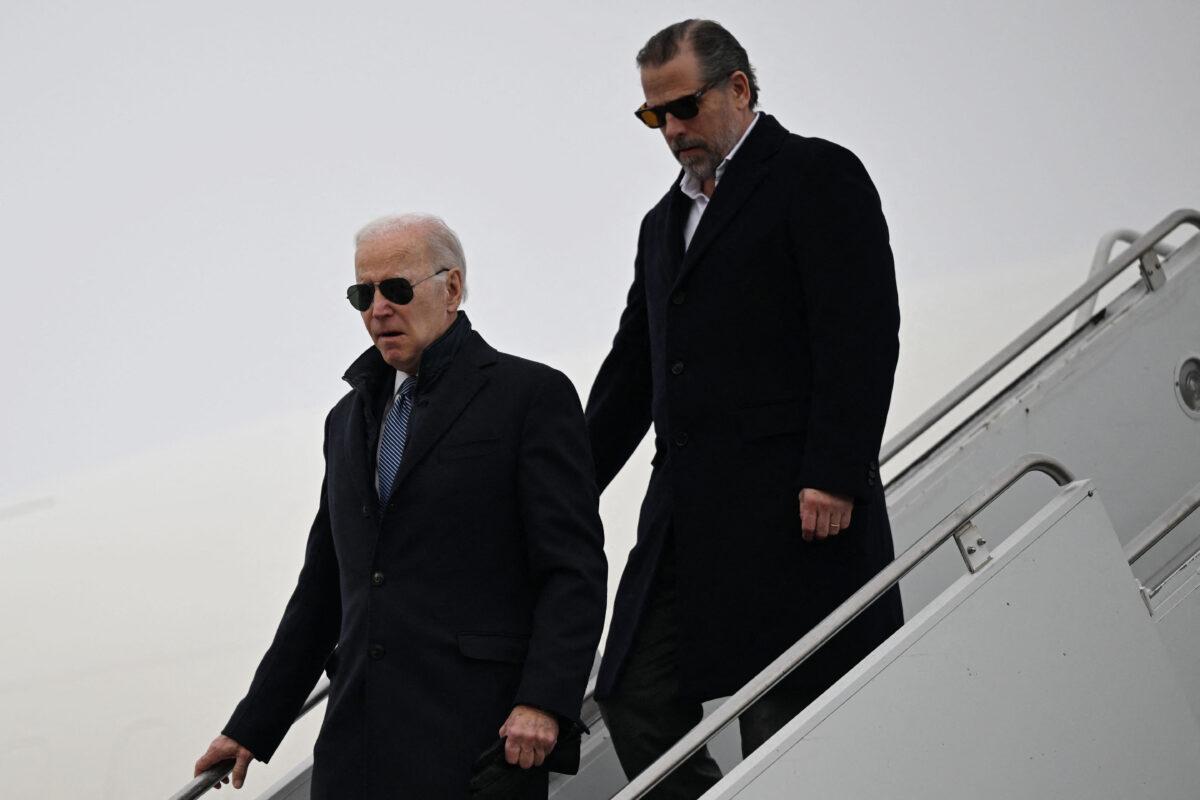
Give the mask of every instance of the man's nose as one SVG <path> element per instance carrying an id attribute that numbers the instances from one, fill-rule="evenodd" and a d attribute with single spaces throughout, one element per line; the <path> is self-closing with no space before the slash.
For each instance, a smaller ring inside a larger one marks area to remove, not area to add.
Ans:
<path id="1" fill-rule="evenodd" d="M 672 114 L 664 112 L 665 120 L 662 130 L 669 143 L 679 135 L 686 131 L 686 127 L 685 123 Z"/>
<path id="2" fill-rule="evenodd" d="M 390 315 L 393 311 L 392 304 L 385 298 L 381 290 L 376 285 L 370 309 L 374 317 Z"/>

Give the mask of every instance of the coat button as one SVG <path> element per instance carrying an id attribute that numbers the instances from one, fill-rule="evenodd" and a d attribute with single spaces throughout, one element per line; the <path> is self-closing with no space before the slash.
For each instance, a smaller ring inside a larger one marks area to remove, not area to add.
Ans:
<path id="1" fill-rule="evenodd" d="M 369 504 L 363 504 L 361 508 L 361 512 L 364 517 L 371 517 L 371 510 Z"/>
<path id="2" fill-rule="evenodd" d="M 688 434 L 685 432 L 679 432 L 674 437 L 674 444 L 678 447 L 682 447 L 686 446 L 689 440 Z"/>
<path id="3" fill-rule="evenodd" d="M 671 301 L 674 305 L 678 306 L 684 304 L 686 297 L 686 292 L 682 290 L 675 292 L 672 296 Z"/>
<path id="4" fill-rule="evenodd" d="M 422 408 L 427 407 L 429 403 L 429 399 L 422 399 L 417 402 L 417 406 Z"/>
<path id="5" fill-rule="evenodd" d="M 373 660 L 379 660 L 383 658 L 385 654 L 385 649 L 382 645 L 376 644 L 369 647 L 369 657 Z"/>
<path id="6" fill-rule="evenodd" d="M 371 577 L 371 582 L 373 586 L 381 586 L 384 582 L 384 574 L 380 571 L 375 571 Z"/>
<path id="7" fill-rule="evenodd" d="M 681 360 L 676 360 L 672 365 L 670 369 L 673 375 L 680 375 L 684 370 L 684 362 Z"/>

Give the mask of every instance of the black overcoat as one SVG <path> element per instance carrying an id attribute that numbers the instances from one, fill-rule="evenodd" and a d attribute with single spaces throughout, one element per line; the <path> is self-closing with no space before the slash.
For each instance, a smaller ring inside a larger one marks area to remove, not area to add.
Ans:
<path id="1" fill-rule="evenodd" d="M 464 798 L 472 761 L 497 738 L 498 729 L 516 703 L 534 705 L 575 723 L 602 626 L 606 596 L 606 572 L 594 474 L 579 397 L 567 377 L 546 366 L 501 353 L 486 345 L 462 314 L 450 332 L 426 351 L 416 389 L 410 435 L 390 503 L 380 508 L 374 484 L 374 456 L 383 404 L 391 390 L 395 373 L 372 347 L 345 374 L 353 389 L 329 412 L 325 432 L 325 479 L 298 583 L 248 693 L 223 731 L 264 760 L 270 758 L 324 667 L 331 677 L 331 693 L 314 753 L 313 798 Z"/>
<path id="2" fill-rule="evenodd" d="M 682 231 L 691 201 L 675 184 L 641 223 L 634 276 L 617 334 L 590 393 L 586 414 L 601 489 L 617 474 L 653 422 L 656 447 L 653 471 L 641 511 L 637 539 L 621 579 L 598 683 L 597 696 L 611 694 L 631 643 L 664 543 L 669 542 L 677 564 L 682 692 L 705 699 L 734 692 L 892 558 L 893 546 L 878 471 L 877 459 L 897 361 L 899 315 L 892 253 L 878 195 L 864 167 L 850 151 L 827 141 L 790 134 L 773 118 L 763 114 L 728 166 L 685 253 Z M 820 688 L 829 684 L 903 622 L 898 589 L 889 594 L 801 669 L 794 681 Z M 806 544 L 800 537 L 798 491 L 805 486 L 854 497 L 852 525 L 835 538 Z"/>

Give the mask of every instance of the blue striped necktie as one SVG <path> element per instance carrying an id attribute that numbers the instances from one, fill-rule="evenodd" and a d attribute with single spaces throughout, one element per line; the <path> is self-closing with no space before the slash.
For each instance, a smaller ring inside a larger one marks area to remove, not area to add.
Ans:
<path id="1" fill-rule="evenodd" d="M 410 376 L 404 380 L 394 400 L 384 423 L 378 454 L 378 491 L 381 504 L 385 505 L 389 500 L 405 448 L 412 407 L 412 393 L 417 379 Z"/>

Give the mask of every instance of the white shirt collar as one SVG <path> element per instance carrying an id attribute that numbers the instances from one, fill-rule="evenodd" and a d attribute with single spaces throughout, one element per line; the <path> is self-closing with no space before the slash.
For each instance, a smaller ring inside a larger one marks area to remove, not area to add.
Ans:
<path id="1" fill-rule="evenodd" d="M 747 138 L 761 116 L 761 112 L 756 112 L 755 116 L 739 140 L 729 152 L 715 170 L 715 183 L 719 183 L 728 165 Z M 685 170 L 684 174 L 680 181 L 679 186 L 682 192 L 692 200 L 697 200 L 702 197 L 708 198 L 703 194 L 701 182 L 690 173 Z"/>
<path id="2" fill-rule="evenodd" d="M 396 370 L 395 382 L 394 383 L 393 398 L 396 396 L 405 381 L 410 377 L 408 373 L 400 370 Z"/>

